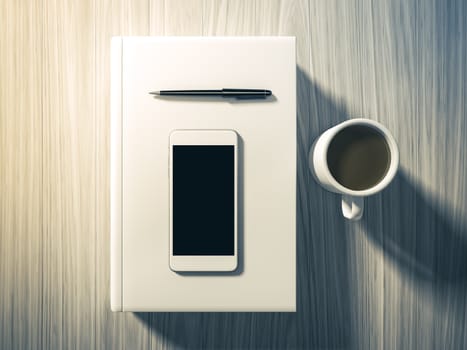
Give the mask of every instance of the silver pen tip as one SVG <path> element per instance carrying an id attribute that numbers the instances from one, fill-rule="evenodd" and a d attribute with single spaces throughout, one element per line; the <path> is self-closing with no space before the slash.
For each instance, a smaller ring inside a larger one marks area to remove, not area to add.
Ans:
<path id="1" fill-rule="evenodd" d="M 153 95 L 158 96 L 160 95 L 160 91 L 151 91 L 153 92 L 149 92 L 149 94 Z"/>

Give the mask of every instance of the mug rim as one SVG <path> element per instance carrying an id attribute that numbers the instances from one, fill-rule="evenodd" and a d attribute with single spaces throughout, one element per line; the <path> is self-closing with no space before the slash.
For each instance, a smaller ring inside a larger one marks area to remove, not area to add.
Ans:
<path id="1" fill-rule="evenodd" d="M 354 118 L 341 123 L 328 130 L 330 134 L 326 143 L 323 148 L 325 156 L 325 165 L 326 163 L 325 171 L 329 181 L 333 187 L 341 193 L 356 196 L 366 196 L 374 194 L 382 190 L 389 185 L 389 184 L 394 178 L 398 168 L 399 162 L 399 152 L 397 144 L 394 138 L 388 129 L 384 125 L 372 120 L 364 118 Z M 361 125 L 373 128 L 379 132 L 383 136 L 387 143 L 389 148 L 391 160 L 387 171 L 383 178 L 375 185 L 369 188 L 362 190 L 353 190 L 344 186 L 336 180 L 330 171 L 327 159 L 328 149 L 331 142 L 338 132 L 350 126 L 354 126 L 355 125 Z"/>

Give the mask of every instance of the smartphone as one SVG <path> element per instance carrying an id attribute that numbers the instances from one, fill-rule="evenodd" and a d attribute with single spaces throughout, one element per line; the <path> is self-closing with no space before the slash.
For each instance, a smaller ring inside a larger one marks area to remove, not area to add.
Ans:
<path id="1" fill-rule="evenodd" d="M 170 268 L 175 271 L 234 271 L 237 267 L 237 178 L 238 140 L 236 132 L 231 130 L 175 130 L 170 135 L 170 162 L 169 167 L 170 189 Z"/>

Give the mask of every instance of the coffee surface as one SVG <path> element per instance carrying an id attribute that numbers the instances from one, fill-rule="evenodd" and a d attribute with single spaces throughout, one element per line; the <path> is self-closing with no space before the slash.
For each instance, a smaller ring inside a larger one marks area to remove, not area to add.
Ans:
<path id="1" fill-rule="evenodd" d="M 389 169 L 390 161 L 390 154 L 389 147 L 383 135 L 378 131 L 371 127 L 357 125 L 350 126 L 338 132 L 331 141 L 328 148 L 327 157 L 328 166 L 332 175 L 340 184 L 349 189 L 354 190 L 366 190 L 378 184 L 384 177 Z"/>

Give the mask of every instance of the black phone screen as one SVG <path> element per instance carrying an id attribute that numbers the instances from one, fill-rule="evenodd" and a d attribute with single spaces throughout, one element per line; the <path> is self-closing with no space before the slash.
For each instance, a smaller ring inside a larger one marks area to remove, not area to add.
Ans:
<path id="1" fill-rule="evenodd" d="M 235 205 L 235 151 L 233 145 L 173 145 L 172 177 L 172 195 L 173 255 L 234 255 Z"/>

